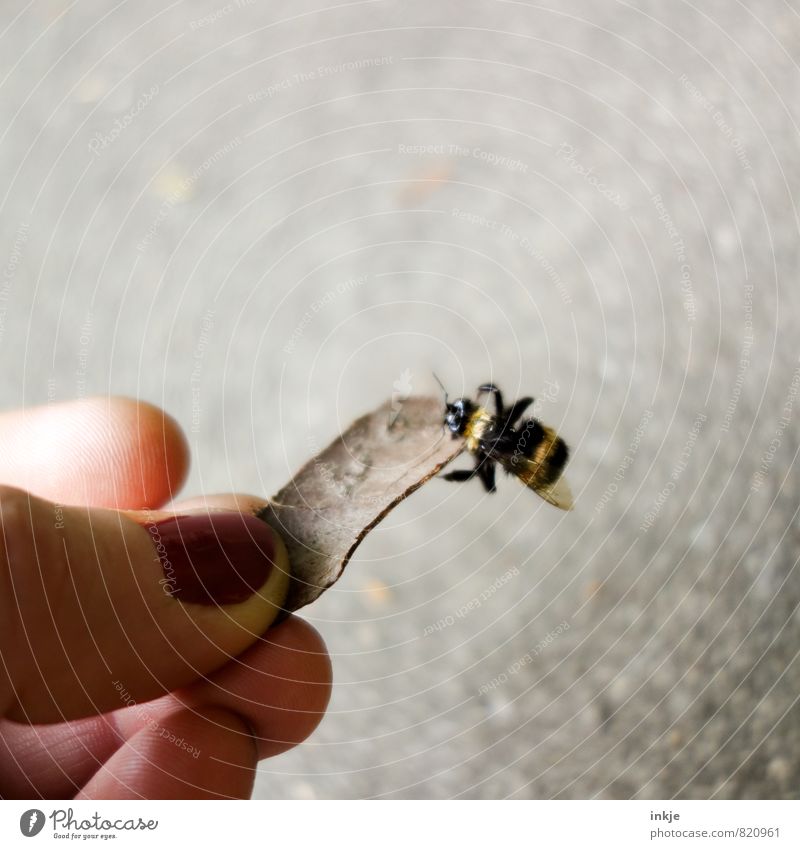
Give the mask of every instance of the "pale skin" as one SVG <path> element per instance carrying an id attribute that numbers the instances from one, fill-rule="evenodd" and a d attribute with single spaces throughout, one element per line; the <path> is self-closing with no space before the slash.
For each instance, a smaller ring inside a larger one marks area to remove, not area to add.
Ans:
<path id="1" fill-rule="evenodd" d="M 190 465 L 187 443 L 175 421 L 151 405 L 122 398 L 103 397 L 0 415 L 0 798 L 248 798 L 258 761 L 290 749 L 308 736 L 318 724 L 330 699 L 331 665 L 323 641 L 313 628 L 295 616 L 264 632 L 266 605 L 257 598 L 224 608 L 204 608 L 189 616 L 172 598 L 138 613 L 141 584 L 158 565 L 145 524 L 177 511 L 255 511 L 265 502 L 252 496 L 230 494 L 173 503 Z M 80 689 L 51 659 L 67 655 L 80 664 Z M 108 686 L 110 668 L 118 670 L 128 708 L 120 708 L 121 693 Z M 101 650 L 96 661 L 82 649 L 89 637 Z M 64 516 L 69 534 L 53 531 Z M 65 585 L 71 588 L 72 606 L 63 603 Z M 44 680 L 48 699 L 36 697 Z"/>

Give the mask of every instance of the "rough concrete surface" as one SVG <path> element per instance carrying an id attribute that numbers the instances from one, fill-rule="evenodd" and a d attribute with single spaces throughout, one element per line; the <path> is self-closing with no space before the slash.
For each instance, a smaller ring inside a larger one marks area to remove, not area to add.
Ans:
<path id="1" fill-rule="evenodd" d="M 4 408 L 93 393 L 129 393 L 162 405 L 184 425 L 193 448 L 192 493 L 234 490 L 270 494 L 353 419 L 394 394 L 436 392 L 434 370 L 455 396 L 493 379 L 511 395 L 534 394 L 541 419 L 557 427 L 574 450 L 567 471 L 577 510 L 562 514 L 508 478 L 491 497 L 477 484 L 428 483 L 370 536 L 337 586 L 303 613 L 323 634 L 333 658 L 335 685 L 329 713 L 306 744 L 260 765 L 256 796 L 286 798 L 654 798 L 798 798 L 800 779 L 798 504 L 798 189 L 800 185 L 800 12 L 784 0 L 679 2 L 564 2 L 251 0 L 98 4 L 46 0 L 7 8 L 0 29 L 2 277 L 0 299 Z"/>

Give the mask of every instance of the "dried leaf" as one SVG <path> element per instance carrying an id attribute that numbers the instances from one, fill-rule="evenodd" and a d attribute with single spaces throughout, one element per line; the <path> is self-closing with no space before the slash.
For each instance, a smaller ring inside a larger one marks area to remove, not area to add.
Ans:
<path id="1" fill-rule="evenodd" d="M 442 399 L 421 397 L 405 400 L 401 406 L 390 401 L 354 422 L 341 436 L 304 466 L 258 515 L 280 533 L 287 547 L 292 568 L 292 579 L 285 608 L 289 613 L 309 604 L 340 577 L 354 551 L 368 533 L 399 503 L 437 473 L 464 449 L 463 439 L 452 439 L 442 426 Z"/>

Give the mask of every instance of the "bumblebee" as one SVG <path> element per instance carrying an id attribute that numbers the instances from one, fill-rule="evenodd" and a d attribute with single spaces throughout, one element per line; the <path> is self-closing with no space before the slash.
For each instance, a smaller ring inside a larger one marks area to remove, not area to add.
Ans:
<path id="1" fill-rule="evenodd" d="M 555 431 L 532 418 L 519 422 L 525 411 L 534 401 L 532 397 L 523 397 L 506 409 L 500 389 L 490 382 L 478 387 L 478 398 L 484 395 L 492 395 L 495 411 L 494 415 L 484 406 L 467 398 L 460 398 L 448 404 L 446 392 L 444 424 L 455 437 L 464 437 L 467 449 L 475 456 L 475 469 L 454 471 L 442 476 L 445 480 L 462 482 L 478 476 L 487 492 L 496 492 L 495 475 L 497 464 L 551 504 L 564 510 L 571 510 L 573 505 L 571 491 L 561 475 L 569 456 L 569 449 Z"/>

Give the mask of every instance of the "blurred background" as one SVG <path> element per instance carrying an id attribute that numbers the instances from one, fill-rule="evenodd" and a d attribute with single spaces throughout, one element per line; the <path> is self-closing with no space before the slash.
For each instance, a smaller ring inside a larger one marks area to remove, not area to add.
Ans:
<path id="1" fill-rule="evenodd" d="M 798 245 L 800 13 L 783 0 L 697 3 L 360 0 L 199 0 L 102 4 L 39 0 L 7 7 L 0 30 L 0 216 L 0 335 L 4 408 L 111 392 L 137 396 L 165 407 L 186 429 L 194 455 L 187 495 L 232 490 L 268 495 L 353 419 L 395 394 L 437 394 L 434 370 L 455 396 L 493 379 L 512 397 L 535 394 L 538 411 L 574 448 L 567 471 L 577 509 L 562 514 L 509 479 L 490 497 L 478 485 L 431 482 L 371 534 L 336 587 L 303 613 L 324 635 L 333 657 L 335 685 L 329 713 L 305 745 L 260 765 L 255 795 L 282 798 L 794 797 L 800 786 L 800 585 L 798 581 Z"/>

